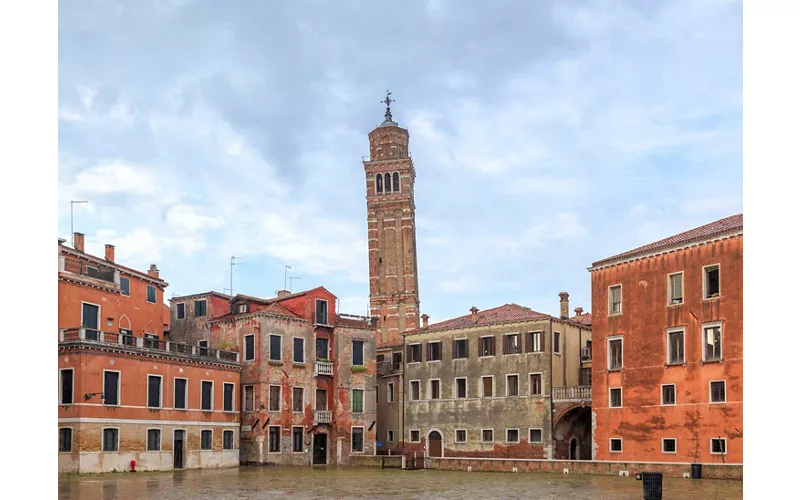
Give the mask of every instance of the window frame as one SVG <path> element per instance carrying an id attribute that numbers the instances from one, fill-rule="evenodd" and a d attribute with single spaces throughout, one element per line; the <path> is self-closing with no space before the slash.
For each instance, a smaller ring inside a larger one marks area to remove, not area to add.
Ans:
<path id="1" fill-rule="evenodd" d="M 329 317 L 330 313 L 328 305 L 328 300 L 316 297 L 314 305 L 315 305 L 314 314 L 314 323 L 319 325 L 326 326 L 330 326 L 328 322 Z M 325 313 L 324 322 L 319 321 L 321 318 L 319 312 L 321 308 L 319 307 L 321 303 L 325 303 Z"/>
<path id="2" fill-rule="evenodd" d="M 429 391 L 428 392 L 428 400 L 433 401 L 437 401 L 442 399 L 442 386 L 440 377 L 433 379 L 429 379 L 428 384 Z M 434 382 L 438 383 L 438 397 L 433 398 L 433 384 Z"/>
<path id="3" fill-rule="evenodd" d="M 611 372 L 622 371 L 624 368 L 624 336 L 620 335 L 616 335 L 607 337 L 606 341 L 607 345 L 607 371 Z M 620 341 L 620 362 L 619 367 L 612 367 L 612 342 Z"/>
<path id="4" fill-rule="evenodd" d="M 164 386 L 163 381 L 163 375 L 147 373 L 147 400 L 146 405 L 147 409 L 152 410 L 162 409 L 163 407 Z M 159 397 L 158 406 L 150 406 L 150 381 L 151 377 L 159 379 Z"/>
<path id="5" fill-rule="evenodd" d="M 521 442 L 519 428 L 506 428 L 505 442 L 508 444 L 517 444 Z M 516 431 L 517 435 L 517 437 L 516 441 L 509 440 L 509 432 L 512 431 Z"/>
<path id="6" fill-rule="evenodd" d="M 214 380 L 207 380 L 201 379 L 200 388 L 200 410 L 204 412 L 214 412 Z M 203 388 L 206 383 L 211 384 L 210 395 L 210 408 L 203 408 Z"/>
<path id="7" fill-rule="evenodd" d="M 421 441 L 421 433 L 420 429 L 409 429 L 409 442 L 416 443 L 422 442 Z M 417 438 L 415 441 L 414 436 L 415 431 L 417 434 Z"/>
<path id="8" fill-rule="evenodd" d="M 181 320 L 186 318 L 185 305 L 184 301 L 179 303 L 176 303 L 176 319 L 177 319 Z"/>
<path id="9" fill-rule="evenodd" d="M 426 342 L 426 352 L 425 359 L 426 363 L 437 363 L 442 361 L 443 357 L 443 344 L 441 340 L 437 340 L 435 341 L 430 341 Z M 438 343 L 438 351 L 439 359 L 429 359 L 432 355 L 432 346 Z"/>
<path id="10" fill-rule="evenodd" d="M 709 450 L 710 454 L 715 455 L 727 455 L 727 438 L 723 437 L 710 437 Z M 715 441 L 723 442 L 723 450 L 719 452 L 714 452 L 714 447 L 713 445 Z"/>
<path id="11" fill-rule="evenodd" d="M 727 397 L 727 384 L 726 380 L 709 380 L 709 398 L 708 400 L 709 404 L 725 404 L 728 402 Z M 724 400 L 720 401 L 713 401 L 713 383 L 722 383 Z"/>
<path id="12" fill-rule="evenodd" d="M 351 342 L 351 365 L 361 367 L 365 366 L 365 350 L 366 342 L 362 339 L 353 339 Z M 360 363 L 356 364 L 356 344 L 360 345 L 361 357 Z"/>
<path id="13" fill-rule="evenodd" d="M 669 438 L 663 438 L 661 439 L 662 443 L 662 454 L 677 454 L 677 442 L 678 442 L 677 438 L 671 438 L 667 437 Z M 672 451 L 667 451 L 665 445 L 667 441 L 673 441 L 674 443 L 674 450 Z"/>
<path id="14" fill-rule="evenodd" d="M 269 336 L 269 362 L 282 362 L 283 344 L 282 340 L 283 336 L 281 335 L 271 333 Z M 277 338 L 279 342 L 279 347 L 277 351 L 279 356 L 276 358 L 273 357 L 273 338 Z"/>
<path id="15" fill-rule="evenodd" d="M 305 405 L 305 390 L 304 386 L 292 386 L 292 412 L 301 414 L 304 413 Z M 297 400 L 295 397 L 295 392 L 298 388 L 301 392 L 300 401 L 300 410 L 295 409 Z"/>
<path id="16" fill-rule="evenodd" d="M 676 328 L 670 328 L 666 330 L 666 365 L 670 366 L 679 365 L 686 365 L 686 327 L 678 327 Z M 678 362 L 671 359 L 671 350 L 670 337 L 679 333 L 681 334 L 681 349 L 680 347 L 681 358 Z"/>
<path id="17" fill-rule="evenodd" d="M 715 300 L 719 299 L 722 295 L 721 290 L 722 286 L 721 279 L 721 264 L 719 263 L 707 265 L 702 267 L 702 300 Z M 707 292 L 708 288 L 708 270 L 712 270 L 713 268 L 717 268 L 718 278 L 718 292 L 716 297 L 709 297 Z"/>
<path id="18" fill-rule="evenodd" d="M 305 433 L 304 435 L 305 430 L 303 426 L 297 426 L 295 425 L 291 427 L 292 429 L 292 453 L 305 453 Z M 295 450 L 295 434 L 298 429 L 300 430 L 300 450 Z"/>
<path id="19" fill-rule="evenodd" d="M 223 429 L 223 437 L 222 450 L 227 451 L 236 450 L 235 443 L 235 434 L 234 430 L 230 429 Z M 230 442 L 230 447 L 226 447 L 226 436 L 231 435 Z"/>
<path id="20" fill-rule="evenodd" d="M 457 349 L 451 353 L 451 358 L 454 360 L 464 360 L 468 359 L 469 347 L 469 341 L 468 337 L 462 337 L 458 338 L 453 338 L 453 347 L 456 347 L 459 342 L 464 342 L 465 347 L 464 352 L 464 356 L 456 356 L 457 352 Z"/>
<path id="21" fill-rule="evenodd" d="M 528 396 L 541 396 L 545 394 L 545 390 L 544 383 L 545 378 L 542 372 L 530 372 L 528 377 L 529 387 Z M 539 380 L 540 392 L 536 393 L 533 392 L 533 384 L 531 383 L 533 375 L 539 375 Z"/>
<path id="22" fill-rule="evenodd" d="M 703 363 L 713 363 L 722 362 L 724 354 L 723 322 L 715 322 L 705 323 L 701 324 L 701 358 Z M 719 331 L 719 357 L 711 359 L 707 358 L 706 348 L 707 342 L 707 330 L 713 329 L 718 327 Z"/>
<path id="23" fill-rule="evenodd" d="M 63 368 L 59 369 L 59 405 L 64 406 L 70 406 L 75 404 L 75 371 L 73 366 L 69 368 Z M 64 372 L 71 372 L 71 381 L 70 402 L 65 403 L 63 398 L 64 394 L 63 381 L 64 383 Z"/>
<path id="24" fill-rule="evenodd" d="M 387 429 L 387 442 L 392 443 L 394 442 L 394 431 L 393 429 L 389 429 L 388 431 Z"/>
<path id="25" fill-rule="evenodd" d="M 157 303 L 157 294 L 156 287 L 153 285 L 148 284 L 147 286 L 146 284 L 146 296 L 145 298 L 147 303 L 149 303 L 153 304 Z M 153 291 L 153 299 L 152 302 L 149 298 L 151 288 Z"/>
<path id="26" fill-rule="evenodd" d="M 518 373 L 514 373 L 512 374 L 506 374 L 506 379 L 505 396 L 506 398 L 513 397 L 520 397 L 520 378 Z M 516 377 L 516 394 L 514 395 L 509 394 L 509 379 L 512 377 Z"/>
<path id="27" fill-rule="evenodd" d="M 193 302 L 194 310 L 194 317 L 208 317 L 208 304 L 207 299 L 198 299 Z M 200 308 L 203 310 L 203 314 L 198 314 L 198 305 L 202 303 L 205 304 Z"/>
<path id="28" fill-rule="evenodd" d="M 503 334 L 503 356 L 519 355 L 523 353 L 524 349 L 522 343 L 523 339 L 520 332 L 509 332 Z M 513 352 L 511 349 L 511 345 L 506 339 L 516 335 L 517 339 L 517 352 Z M 509 352 L 506 352 L 506 346 L 508 345 Z"/>
<path id="29" fill-rule="evenodd" d="M 622 284 L 618 283 L 613 285 L 609 285 L 607 290 L 608 296 L 608 302 L 607 307 L 609 317 L 623 314 L 623 303 Z M 613 289 L 619 288 L 619 310 L 614 312 L 613 308 L 614 304 L 613 299 Z"/>
<path id="30" fill-rule="evenodd" d="M 553 339 L 552 343 L 553 349 L 553 353 L 560 356 L 562 355 L 561 350 L 561 332 L 557 331 L 553 331 Z"/>
<path id="31" fill-rule="evenodd" d="M 526 341 L 524 347 L 524 351 L 526 354 L 537 353 L 542 353 L 545 351 L 544 332 L 543 330 L 533 330 L 525 333 Z M 538 343 L 538 350 L 536 348 Z M 538 339 L 538 342 L 534 341 Z"/>
<path id="32" fill-rule="evenodd" d="M 539 444 L 543 443 L 544 439 L 544 437 L 543 428 L 539 428 L 533 427 L 529 429 L 529 437 L 528 442 L 532 444 Z M 539 440 L 534 440 L 533 437 L 533 432 L 535 431 L 539 431 L 540 435 L 540 436 Z"/>
<path id="33" fill-rule="evenodd" d="M 351 388 L 351 412 L 354 414 L 364 414 L 364 406 L 365 406 L 364 402 L 365 390 L 362 388 Z M 355 406 L 356 399 L 355 396 L 356 392 L 359 392 L 361 395 L 361 407 L 358 411 Z"/>
<path id="34" fill-rule="evenodd" d="M 411 343 L 407 344 L 406 355 L 406 364 L 410 365 L 413 364 L 417 364 L 421 363 L 423 356 L 422 349 L 422 345 L 420 341 L 416 343 Z M 415 361 L 407 359 L 411 356 L 407 355 L 414 351 L 413 347 L 419 346 L 419 360 Z"/>
<path id="35" fill-rule="evenodd" d="M 281 445 L 282 443 L 282 426 L 278 425 L 268 425 L 267 438 L 268 443 L 267 449 L 267 453 L 282 453 Z M 276 450 L 272 450 L 273 439 L 272 438 L 272 429 L 278 429 L 277 434 L 277 443 Z"/>
<path id="36" fill-rule="evenodd" d="M 292 360 L 293 364 L 302 365 L 306 364 L 305 344 L 306 344 L 304 337 L 299 337 L 295 336 L 292 337 L 293 341 L 292 350 Z M 301 340 L 301 357 L 300 361 L 297 360 L 297 340 Z"/>
<path id="37" fill-rule="evenodd" d="M 387 404 L 394 403 L 395 401 L 394 386 L 394 382 L 388 382 L 387 385 Z"/>
<path id="38" fill-rule="evenodd" d="M 351 426 L 351 433 L 350 454 L 364 454 L 366 446 L 365 445 L 365 441 L 366 435 L 364 426 Z M 354 439 L 356 434 L 354 430 L 359 429 L 361 432 L 361 445 L 360 450 L 354 449 Z"/>
<path id="39" fill-rule="evenodd" d="M 468 443 L 468 430 L 464 428 L 458 428 L 454 430 L 454 443 L 459 444 L 464 444 Z M 459 441 L 458 437 L 458 433 L 463 430 L 464 435 L 464 439 Z"/>
<path id="40" fill-rule="evenodd" d="M 120 427 L 110 426 L 101 428 L 101 453 L 119 453 L 120 437 Z M 113 450 L 106 450 L 106 435 L 105 430 L 116 430 L 114 448 Z"/>
<path id="41" fill-rule="evenodd" d="M 208 452 L 213 451 L 213 429 L 208 428 L 206 429 L 200 429 L 200 452 Z M 209 444 L 209 448 L 204 448 L 203 436 L 206 432 L 210 434 Z"/>
<path id="42" fill-rule="evenodd" d="M 121 407 L 121 370 L 111 370 L 103 369 L 103 384 L 102 389 L 103 401 L 103 405 L 106 406 Z M 107 403 L 106 392 L 106 373 L 117 373 L 117 384 L 116 391 L 117 401 L 113 404 Z"/>
<path id="43" fill-rule="evenodd" d="M 609 438 L 609 453 L 622 453 L 623 451 L 623 439 L 621 438 Z M 614 450 L 613 447 L 613 442 L 615 441 L 619 441 L 619 450 Z"/>
<path id="44" fill-rule="evenodd" d="M 497 356 L 496 341 L 496 335 L 487 335 L 479 337 L 478 342 L 478 350 L 479 358 L 491 358 Z M 495 339 L 491 341 L 489 343 L 491 354 L 482 354 L 482 344 L 484 339 Z"/>
<path id="45" fill-rule="evenodd" d="M 173 408 L 171 409 L 182 411 L 187 411 L 188 409 L 189 380 L 185 377 L 173 377 Z M 176 404 L 178 392 L 176 389 L 176 380 L 184 380 L 185 382 L 183 398 L 183 408 L 178 408 Z"/>
<path id="46" fill-rule="evenodd" d="M 162 448 L 163 443 L 162 438 L 163 440 L 163 434 L 161 428 L 146 428 L 146 441 L 145 452 L 160 452 Z M 158 433 L 158 445 L 156 449 L 150 449 L 150 432 L 154 431 Z"/>
<path id="47" fill-rule="evenodd" d="M 421 384 L 421 380 L 417 379 L 409 380 L 409 401 L 421 401 L 422 399 Z M 414 389 L 413 391 L 414 384 L 416 384 L 417 390 L 417 396 L 418 397 L 414 398 Z"/>
<path id="48" fill-rule="evenodd" d="M 253 384 L 245 384 L 247 385 L 242 385 L 243 395 L 242 394 L 243 410 L 245 412 L 253 412 L 255 408 L 255 389 Z M 250 399 L 247 394 L 249 387 L 250 391 Z M 250 400 L 250 407 L 248 410 L 248 398 Z"/>
<path id="49" fill-rule="evenodd" d="M 244 336 L 244 340 L 243 338 L 244 343 L 243 348 L 244 346 L 244 362 L 255 361 L 255 354 L 256 350 L 255 345 L 255 334 L 248 334 Z M 252 357 L 248 357 L 248 339 L 251 339 L 252 343 Z"/>
<path id="50" fill-rule="evenodd" d="M 59 453 L 73 453 L 73 448 L 74 434 L 73 427 L 69 426 L 59 426 Z M 62 449 L 61 445 L 62 441 L 61 431 L 64 430 L 69 430 L 69 439 L 68 443 L 69 443 L 68 449 Z"/>
<path id="51" fill-rule="evenodd" d="M 235 383 L 231 382 L 223 382 L 223 392 L 222 397 L 223 403 L 222 408 L 223 412 L 228 413 L 236 413 L 235 388 Z M 231 386 L 230 397 L 230 410 L 226 409 L 226 392 L 225 390 L 227 386 Z"/>
<path id="52" fill-rule="evenodd" d="M 468 381 L 467 377 L 455 377 L 454 382 L 454 399 L 468 399 Z M 464 386 L 465 390 L 464 393 L 464 397 L 458 397 L 458 380 L 464 380 Z"/>
<path id="53" fill-rule="evenodd" d="M 611 409 L 623 408 L 623 392 L 622 387 L 609 387 L 609 392 L 608 407 Z M 614 407 L 612 397 L 613 391 L 619 391 L 619 405 Z"/>
<path id="54" fill-rule="evenodd" d="M 481 431 L 481 443 L 495 443 L 494 434 L 494 429 L 492 428 L 482 428 Z M 491 440 L 488 440 L 488 441 L 484 439 L 485 437 L 484 433 L 487 432 L 487 431 L 491 433 Z"/>
<path id="55" fill-rule="evenodd" d="M 494 379 L 494 375 L 482 375 L 481 378 L 481 398 L 497 398 L 495 387 Z M 485 379 L 490 379 L 491 381 L 492 394 L 488 397 L 485 393 Z"/>
<path id="56" fill-rule="evenodd" d="M 120 276 L 120 292 L 121 296 L 130 297 L 130 278 L 125 276 Z M 123 287 L 122 282 L 123 284 L 123 280 L 127 282 L 127 286 L 128 287 Z M 127 288 L 127 293 L 125 293 L 126 289 Z"/>
<path id="57" fill-rule="evenodd" d="M 280 413 L 282 410 L 282 386 L 275 384 L 268 384 L 268 391 L 267 395 L 268 397 L 267 412 L 271 413 L 275 412 Z M 271 396 L 273 387 L 278 389 L 277 404 L 277 409 L 273 409 L 272 404 L 272 398 Z"/>
<path id="58" fill-rule="evenodd" d="M 674 306 L 683 305 L 685 302 L 685 279 L 683 271 L 672 273 L 667 274 L 667 307 Z M 674 303 L 673 294 L 673 290 L 672 277 L 674 276 L 680 276 L 681 296 L 680 301 Z"/>
<path id="59" fill-rule="evenodd" d="M 670 383 L 668 384 L 661 384 L 660 389 L 661 387 L 661 406 L 677 406 L 677 387 L 675 383 Z M 664 389 L 671 386 L 673 389 L 673 403 L 666 403 L 664 396 Z"/>

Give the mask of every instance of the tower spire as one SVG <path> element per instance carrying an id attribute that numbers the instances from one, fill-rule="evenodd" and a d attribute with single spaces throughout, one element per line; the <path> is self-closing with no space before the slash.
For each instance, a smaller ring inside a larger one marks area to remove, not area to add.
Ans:
<path id="1" fill-rule="evenodd" d="M 386 104 L 385 120 L 381 125 L 385 126 L 388 125 L 398 125 L 393 121 L 391 112 L 390 107 L 391 102 L 397 102 L 391 98 L 391 93 L 388 89 L 386 92 L 386 96 L 385 100 L 381 101 L 382 103 Z"/>

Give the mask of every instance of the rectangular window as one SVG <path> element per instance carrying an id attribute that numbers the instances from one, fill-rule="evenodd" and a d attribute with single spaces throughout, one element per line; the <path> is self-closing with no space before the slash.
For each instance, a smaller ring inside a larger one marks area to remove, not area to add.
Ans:
<path id="1" fill-rule="evenodd" d="M 316 360 L 328 360 L 329 352 L 329 343 L 327 338 L 316 338 Z"/>
<path id="2" fill-rule="evenodd" d="M 669 304 L 679 304 L 683 303 L 683 273 L 676 273 L 668 276 L 668 300 Z"/>
<path id="3" fill-rule="evenodd" d="M 124 296 L 130 296 L 130 282 L 129 278 L 124 277 L 120 277 L 120 286 L 121 294 Z"/>
<path id="4" fill-rule="evenodd" d="M 213 438 L 213 430 L 201 430 L 201 450 L 206 451 L 212 450 Z"/>
<path id="5" fill-rule="evenodd" d="M 326 300 L 320 299 L 316 299 L 316 314 L 315 318 L 316 320 L 316 324 L 324 325 L 328 325 L 328 304 Z"/>
<path id="6" fill-rule="evenodd" d="M 252 385 L 244 386 L 244 411 L 249 412 L 253 411 L 254 407 L 254 388 Z"/>
<path id="7" fill-rule="evenodd" d="M 160 451 L 161 447 L 161 431 L 158 429 L 147 429 L 147 451 Z"/>
<path id="8" fill-rule="evenodd" d="M 521 351 L 520 334 L 517 333 L 513 334 L 503 335 L 503 351 L 504 355 L 519 354 Z"/>
<path id="9" fill-rule="evenodd" d="M 410 441 L 413 442 L 420 442 L 420 431 L 418 430 L 411 430 L 410 433 Z"/>
<path id="10" fill-rule="evenodd" d="M 458 443 L 466 443 L 467 441 L 467 433 L 466 429 L 457 429 L 455 432 L 455 442 Z"/>
<path id="11" fill-rule="evenodd" d="M 73 389 L 74 369 L 64 369 L 60 371 L 60 404 L 65 405 L 69 405 L 73 404 Z"/>
<path id="12" fill-rule="evenodd" d="M 176 315 L 177 319 L 184 319 L 185 317 L 185 304 L 183 303 L 178 303 L 176 306 Z"/>
<path id="13" fill-rule="evenodd" d="M 417 363 L 421 362 L 421 344 L 413 344 L 407 346 L 407 363 Z"/>
<path id="14" fill-rule="evenodd" d="M 293 412 L 304 412 L 304 387 L 293 387 L 292 392 L 292 408 Z"/>
<path id="15" fill-rule="evenodd" d="M 234 431 L 230 430 L 223 430 L 223 450 L 234 450 Z"/>
<path id="16" fill-rule="evenodd" d="M 623 343 L 622 339 L 608 339 L 608 367 L 609 371 L 621 370 L 623 366 Z"/>
<path id="17" fill-rule="evenodd" d="M 526 335 L 526 352 L 544 352 L 543 332 L 538 331 L 536 332 L 528 332 Z"/>
<path id="18" fill-rule="evenodd" d="M 704 267 L 703 271 L 704 277 L 703 281 L 704 295 L 704 299 L 709 299 L 717 297 L 720 295 L 720 269 L 718 265 Z"/>
<path id="19" fill-rule="evenodd" d="M 213 382 L 209 381 L 201 381 L 201 410 L 206 411 L 213 411 Z"/>
<path id="20" fill-rule="evenodd" d="M 554 332 L 553 335 L 553 351 L 556 355 L 561 353 L 560 344 L 560 332 Z"/>
<path id="21" fill-rule="evenodd" d="M 507 429 L 506 433 L 506 442 L 511 443 L 518 443 L 519 441 L 519 430 L 517 429 Z"/>
<path id="22" fill-rule="evenodd" d="M 207 315 L 207 302 L 205 299 L 201 299 L 194 302 L 194 312 L 196 317 L 203 317 Z"/>
<path id="23" fill-rule="evenodd" d="M 305 359 L 304 348 L 305 343 L 303 338 L 293 338 L 293 363 L 301 364 L 305 363 Z"/>
<path id="24" fill-rule="evenodd" d="M 255 359 L 255 349 L 254 342 L 255 338 L 254 335 L 244 335 L 245 347 L 245 354 L 244 361 L 250 361 Z"/>
<path id="25" fill-rule="evenodd" d="M 228 412 L 234 412 L 234 389 L 235 387 L 233 383 L 223 383 L 223 411 Z"/>
<path id="26" fill-rule="evenodd" d="M 440 380 L 430 380 L 430 400 L 437 400 L 441 398 L 440 389 Z"/>
<path id="27" fill-rule="evenodd" d="M 388 383 L 387 386 L 387 402 L 389 403 L 393 403 L 394 401 L 394 383 Z"/>
<path id="28" fill-rule="evenodd" d="M 99 306 L 92 304 L 82 303 L 82 321 L 81 326 L 85 328 L 86 338 L 90 340 L 99 340 L 99 335 L 100 321 L 99 317 L 100 311 Z"/>
<path id="29" fill-rule="evenodd" d="M 272 412 L 276 412 L 280 411 L 280 400 L 281 386 L 270 385 L 269 388 L 269 406 L 268 411 Z"/>
<path id="30" fill-rule="evenodd" d="M 666 385 L 662 385 L 662 396 L 661 405 L 676 405 L 676 386 L 673 384 L 668 384 Z"/>
<path id="31" fill-rule="evenodd" d="M 120 403 L 120 396 L 119 392 L 120 388 L 120 373 L 113 371 L 104 371 L 103 398 L 103 405 L 118 406 Z"/>
<path id="32" fill-rule="evenodd" d="M 351 437 L 352 441 L 351 446 L 351 452 L 364 452 L 364 427 L 352 427 Z"/>
<path id="33" fill-rule="evenodd" d="M 610 451 L 613 452 L 622 452 L 622 439 L 620 438 L 611 438 L 610 441 Z"/>
<path id="34" fill-rule="evenodd" d="M 486 398 L 490 398 L 494 396 L 493 392 L 493 380 L 494 380 L 492 376 L 482 376 L 482 397 Z"/>
<path id="35" fill-rule="evenodd" d="M 507 397 L 512 397 L 519 396 L 519 379 L 518 375 L 507 375 L 506 394 Z"/>
<path id="36" fill-rule="evenodd" d="M 617 285 L 615 286 L 609 287 L 609 315 L 619 314 L 622 312 L 621 309 L 622 300 L 621 295 L 621 285 Z"/>
<path id="37" fill-rule="evenodd" d="M 72 452 L 72 428 L 59 428 L 59 452 Z"/>
<path id="38" fill-rule="evenodd" d="M 118 451 L 119 447 L 119 430 L 115 428 L 103 428 L 103 439 L 102 448 L 104 452 L 114 452 Z"/>
<path id="39" fill-rule="evenodd" d="M 242 304 L 238 304 L 237 307 L 237 312 L 241 314 L 250 312 L 250 304 L 248 303 L 244 303 Z"/>
<path id="40" fill-rule="evenodd" d="M 148 408 L 161 408 L 161 391 L 162 377 L 152 375 L 148 375 Z"/>
<path id="41" fill-rule="evenodd" d="M 437 341 L 438 342 L 427 342 L 427 361 L 441 361 L 442 357 L 442 353 L 441 342 Z"/>
<path id="42" fill-rule="evenodd" d="M 387 433 L 387 441 L 391 443 L 394 442 L 394 431 L 392 430 L 388 430 Z"/>
<path id="43" fill-rule="evenodd" d="M 610 390 L 609 403 L 609 407 L 613 408 L 617 408 L 622 407 L 622 388 L 611 388 Z"/>
<path id="44" fill-rule="evenodd" d="M 352 362 L 353 366 L 364 366 L 364 340 L 352 340 Z"/>
<path id="45" fill-rule="evenodd" d="M 584 386 L 591 386 L 592 384 L 591 368 L 581 368 L 579 375 L 579 385 Z"/>
<path id="46" fill-rule="evenodd" d="M 684 330 L 667 332 L 668 354 L 668 364 L 679 364 L 684 363 Z"/>
<path id="47" fill-rule="evenodd" d="M 453 341 L 453 351 L 452 355 L 453 359 L 466 359 L 468 356 L 468 339 L 457 339 Z"/>
<path id="48" fill-rule="evenodd" d="M 726 454 L 726 438 L 711 438 L 711 454 Z"/>
<path id="49" fill-rule="evenodd" d="M 402 364 L 402 352 L 396 352 L 392 353 L 392 371 L 399 371 Z"/>
<path id="50" fill-rule="evenodd" d="M 725 381 L 712 381 L 710 384 L 710 403 L 726 403 L 726 390 Z"/>
<path id="51" fill-rule="evenodd" d="M 467 378 L 456 378 L 456 398 L 467 398 Z"/>
<path id="52" fill-rule="evenodd" d="M 198 348 L 197 350 L 199 355 L 207 355 L 209 354 L 208 349 L 208 341 L 206 340 L 202 340 L 198 341 Z"/>
<path id="53" fill-rule="evenodd" d="M 147 285 L 146 290 L 146 301 L 150 303 L 156 303 L 156 289 L 155 287 L 151 285 Z"/>
<path id="54" fill-rule="evenodd" d="M 303 445 L 303 427 L 292 427 L 292 452 L 304 452 Z"/>
<path id="55" fill-rule="evenodd" d="M 721 348 L 721 326 L 710 326 L 708 327 L 704 327 L 703 332 L 703 361 L 720 361 L 722 357 Z"/>
<path id="56" fill-rule="evenodd" d="M 481 441 L 484 443 L 490 443 L 494 442 L 493 434 L 493 430 L 491 429 L 483 429 L 481 435 Z"/>
<path id="57" fill-rule="evenodd" d="M 483 357 L 488 356 L 494 356 L 496 353 L 496 344 L 495 346 L 496 339 L 493 335 L 489 337 L 481 337 L 479 340 L 479 356 Z"/>
<path id="58" fill-rule="evenodd" d="M 281 342 L 282 338 L 278 335 L 270 335 L 270 346 L 269 359 L 272 361 L 281 361 L 281 350 L 282 352 Z"/>
<path id="59" fill-rule="evenodd" d="M 541 443 L 543 439 L 543 433 L 542 429 L 529 429 L 529 442 L 532 443 Z"/>
<path id="60" fill-rule="evenodd" d="M 269 452 L 275 453 L 280 452 L 281 446 L 280 447 L 281 432 L 281 428 L 278 426 L 269 426 Z"/>
<path id="61" fill-rule="evenodd" d="M 662 453 L 676 453 L 677 449 L 677 440 L 674 438 L 662 438 Z"/>
<path id="62" fill-rule="evenodd" d="M 363 403 L 364 391 L 361 389 L 352 389 L 352 413 L 363 413 Z"/>
<path id="63" fill-rule="evenodd" d="M 174 396 L 173 407 L 176 409 L 187 409 L 187 379 L 175 378 L 174 381 Z"/>
<path id="64" fill-rule="evenodd" d="M 410 392 L 409 398 L 411 401 L 415 401 L 420 400 L 420 381 L 411 381 L 410 384 L 409 394 Z"/>
<path id="65" fill-rule="evenodd" d="M 543 392 L 542 378 L 542 374 L 537 373 L 535 374 L 530 374 L 530 395 L 541 395 Z"/>
<path id="66" fill-rule="evenodd" d="M 327 393 L 326 389 L 319 389 L 319 387 L 316 391 L 316 411 L 326 411 L 328 406 Z"/>

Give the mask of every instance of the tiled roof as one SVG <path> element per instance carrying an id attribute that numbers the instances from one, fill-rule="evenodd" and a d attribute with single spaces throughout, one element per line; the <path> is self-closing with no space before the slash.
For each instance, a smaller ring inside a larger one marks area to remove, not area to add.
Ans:
<path id="1" fill-rule="evenodd" d="M 169 284 L 163 279 L 151 276 L 145 272 L 134 269 L 123 265 L 116 262 L 112 262 L 100 257 L 89 254 L 83 251 L 60 244 L 60 249 L 74 255 L 86 258 L 104 266 L 116 268 L 123 272 L 154 282 L 161 284 L 165 289 Z"/>
<path id="2" fill-rule="evenodd" d="M 569 319 L 572 321 L 581 324 L 591 326 L 592 324 L 592 318 L 591 313 L 584 313 L 575 316 Z"/>
<path id="3" fill-rule="evenodd" d="M 171 300 L 184 300 L 192 298 L 211 295 L 227 300 L 231 298 L 229 295 L 220 292 L 212 291 L 198 293 L 186 295 L 178 296 L 178 295 L 171 297 L 170 301 Z"/>
<path id="4" fill-rule="evenodd" d="M 262 315 L 267 314 L 271 315 L 288 317 L 302 319 L 302 318 L 290 310 L 278 303 L 272 303 L 261 309 L 248 313 L 227 313 L 217 317 L 210 321 L 215 321 L 224 320 L 251 315 Z"/>
<path id="5" fill-rule="evenodd" d="M 549 315 L 537 312 L 525 307 L 513 303 L 477 312 L 477 322 L 473 322 L 471 313 L 469 314 L 430 325 L 427 329 L 414 330 L 406 332 L 408 334 L 461 328 L 511 322 L 535 320 L 552 317 Z"/>
<path id="6" fill-rule="evenodd" d="M 385 348 L 398 347 L 403 345 L 403 340 L 402 336 L 390 341 L 382 342 L 379 337 L 376 342 L 378 348 Z"/>
<path id="7" fill-rule="evenodd" d="M 315 288 L 286 295 L 282 297 L 263 298 L 257 297 L 241 294 L 237 294 L 233 299 L 239 298 L 243 298 L 249 301 L 265 304 L 275 303 L 289 299 L 305 295 L 312 291 L 322 288 L 325 288 L 320 286 Z"/>
<path id="8" fill-rule="evenodd" d="M 367 317 L 350 315 L 342 315 L 336 314 L 336 326 L 366 329 L 375 329 L 375 324 L 371 323 L 371 318 Z"/>
<path id="9" fill-rule="evenodd" d="M 594 267 L 622 259 L 626 259 L 649 253 L 658 250 L 674 246 L 684 245 L 692 242 L 706 239 L 718 235 L 737 230 L 743 230 L 743 214 L 738 214 L 693 229 L 637 248 L 593 263 L 591 267 Z"/>

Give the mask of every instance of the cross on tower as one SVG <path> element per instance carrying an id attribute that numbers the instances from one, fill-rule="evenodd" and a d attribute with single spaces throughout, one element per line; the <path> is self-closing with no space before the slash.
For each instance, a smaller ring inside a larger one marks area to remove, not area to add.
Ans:
<path id="1" fill-rule="evenodd" d="M 386 110 L 385 117 L 386 121 L 392 121 L 392 117 L 390 109 L 390 104 L 391 102 L 395 102 L 396 101 L 390 98 L 391 94 L 391 93 L 388 89 L 386 92 L 386 96 L 385 100 L 380 102 L 387 104 L 386 105 Z"/>

